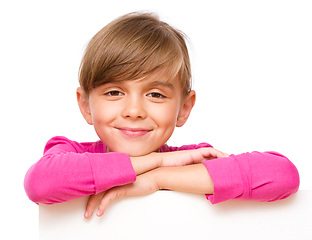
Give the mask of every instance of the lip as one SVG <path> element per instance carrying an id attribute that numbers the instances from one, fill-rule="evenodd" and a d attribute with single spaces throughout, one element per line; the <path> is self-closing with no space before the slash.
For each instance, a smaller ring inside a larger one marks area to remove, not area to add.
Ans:
<path id="1" fill-rule="evenodd" d="M 123 134 L 128 137 L 132 137 L 132 138 L 145 136 L 146 135 L 152 131 L 153 130 L 141 128 L 115 128 L 117 129 Z"/>

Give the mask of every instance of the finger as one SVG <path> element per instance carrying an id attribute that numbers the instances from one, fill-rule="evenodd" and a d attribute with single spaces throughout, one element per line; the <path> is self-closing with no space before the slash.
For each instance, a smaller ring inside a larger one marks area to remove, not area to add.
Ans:
<path id="1" fill-rule="evenodd" d="M 104 194 L 104 192 L 103 192 L 101 193 L 100 193 L 96 195 L 90 195 L 90 196 L 87 203 L 86 210 L 84 216 L 86 218 L 90 218 L 93 214 L 95 208 L 97 204 Z"/>
<path id="2" fill-rule="evenodd" d="M 217 158 L 219 158 L 228 157 L 229 155 L 218 150 L 214 148 L 206 148 L 209 150 L 208 153 L 209 156 L 208 157 L 207 155 L 205 159 L 207 160 L 211 160 Z"/>
<path id="3" fill-rule="evenodd" d="M 229 155 L 229 154 L 222 152 L 216 149 L 213 149 L 214 153 L 214 156 L 217 158 L 221 158 L 230 156 Z"/>
<path id="4" fill-rule="evenodd" d="M 122 192 L 118 190 L 122 188 L 121 187 L 119 188 L 118 187 L 108 190 L 101 200 L 100 204 L 98 208 L 97 216 L 100 217 L 103 215 L 107 207 L 111 201 L 115 199 L 115 198 L 122 195 L 125 195 L 120 193 Z"/>
<path id="5" fill-rule="evenodd" d="M 219 151 L 213 148 L 209 148 L 211 147 L 207 148 L 203 148 L 201 149 L 205 151 L 203 152 L 202 152 L 204 159 L 201 160 L 209 160 L 213 159 L 218 158 Z"/>

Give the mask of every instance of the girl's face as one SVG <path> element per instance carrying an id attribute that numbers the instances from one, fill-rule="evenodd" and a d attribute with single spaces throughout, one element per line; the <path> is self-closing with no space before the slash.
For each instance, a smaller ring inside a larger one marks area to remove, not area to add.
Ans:
<path id="1" fill-rule="evenodd" d="M 138 156 L 142 156 L 158 150 L 171 136 L 176 126 L 180 127 L 185 123 L 195 102 L 195 92 L 191 91 L 187 96 L 183 98 L 178 76 L 168 82 L 166 75 L 158 75 L 154 74 L 141 80 L 130 80 L 106 83 L 92 90 L 86 100 L 81 89 L 77 88 L 77 94 L 79 106 L 84 117 L 89 124 L 93 125 L 97 134 L 103 143 L 107 146 L 109 151 L 114 152 L 121 152 L 133 157 Z"/>

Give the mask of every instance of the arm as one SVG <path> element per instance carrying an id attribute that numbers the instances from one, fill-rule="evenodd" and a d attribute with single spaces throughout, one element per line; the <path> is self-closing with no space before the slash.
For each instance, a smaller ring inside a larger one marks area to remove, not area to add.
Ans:
<path id="1" fill-rule="evenodd" d="M 298 191 L 299 185 L 299 175 L 297 169 L 291 161 L 281 154 L 274 152 L 252 152 L 215 159 L 208 161 L 204 161 L 203 164 L 194 164 L 185 166 L 171 167 L 162 167 L 154 170 L 150 173 L 157 185 L 157 189 L 166 189 L 176 191 L 202 194 L 206 194 L 208 199 L 213 203 L 224 201 L 231 199 L 266 201 L 273 201 L 285 198 Z"/>
<path id="2" fill-rule="evenodd" d="M 29 198 L 36 203 L 52 204 L 67 201 L 92 194 L 96 194 L 115 186 L 127 184 L 135 181 L 136 175 L 131 163 L 129 156 L 121 153 L 98 153 L 100 148 L 96 143 L 92 145 L 80 144 L 69 140 L 63 137 L 56 137 L 48 141 L 42 158 L 27 171 L 24 182 L 24 188 Z"/>
<path id="3" fill-rule="evenodd" d="M 110 201 L 117 197 L 125 195 L 141 195 L 151 193 L 161 189 L 167 189 L 184 192 L 201 193 L 205 193 L 207 197 L 213 204 L 231 199 L 266 201 L 273 201 L 285 198 L 298 191 L 299 185 L 299 175 L 297 169 L 287 158 L 280 154 L 273 152 L 268 152 L 262 153 L 256 152 L 252 152 L 206 161 L 201 164 L 197 164 L 178 167 L 167 167 L 156 169 L 141 175 L 137 179 L 134 183 L 108 190 L 103 197 L 99 206 L 98 216 L 102 215 Z M 90 217 L 97 202 L 93 201 L 88 207 L 87 205 L 87 216 Z"/>
<path id="4" fill-rule="evenodd" d="M 25 190 L 29 198 L 36 203 L 53 204 L 72 200 L 77 198 L 104 191 L 112 187 L 127 184 L 135 181 L 136 176 L 128 156 L 121 154 L 78 153 L 69 152 L 64 154 L 45 155 L 27 171 L 24 182 Z"/>
<path id="5" fill-rule="evenodd" d="M 231 199 L 262 201 L 273 201 L 283 199 L 298 191 L 300 179 L 298 171 L 292 162 L 284 156 L 275 152 L 266 152 L 262 153 L 258 152 L 253 152 L 236 155 L 231 155 L 227 158 L 223 158 L 216 160 L 207 161 L 203 162 L 207 169 L 214 183 L 214 195 L 205 195 L 213 204 L 225 201 Z"/>
<path id="6" fill-rule="evenodd" d="M 213 182 L 206 168 L 203 164 L 193 164 L 193 165 L 174 167 L 165 167 L 156 169 L 153 171 L 155 175 L 155 180 L 158 186 L 158 189 L 163 190 L 163 189 L 175 191 L 192 193 L 205 194 L 213 194 Z"/>

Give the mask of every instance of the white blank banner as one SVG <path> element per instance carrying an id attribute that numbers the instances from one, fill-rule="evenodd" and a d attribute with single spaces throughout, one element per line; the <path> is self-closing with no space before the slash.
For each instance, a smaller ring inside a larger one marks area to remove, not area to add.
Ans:
<path id="1" fill-rule="evenodd" d="M 44 205 L 40 204 L 39 211 L 40 220 L 39 224 L 40 240 L 71 239 L 79 240 L 94 239 L 107 239 L 112 240 L 129 239 L 197 239 L 249 239 L 257 240 L 296 239 L 305 240 L 312 239 L 312 190 L 302 190 L 287 199 L 269 203 L 255 202 L 248 202 L 233 200 L 213 205 L 201 195 L 190 194 L 166 191 L 160 191 L 146 196 L 134 197 L 123 197 L 112 202 L 108 207 L 104 215 L 99 218 L 94 214 L 90 220 L 83 217 L 86 204 L 88 198 L 86 197 L 65 203 L 50 205 Z"/>

